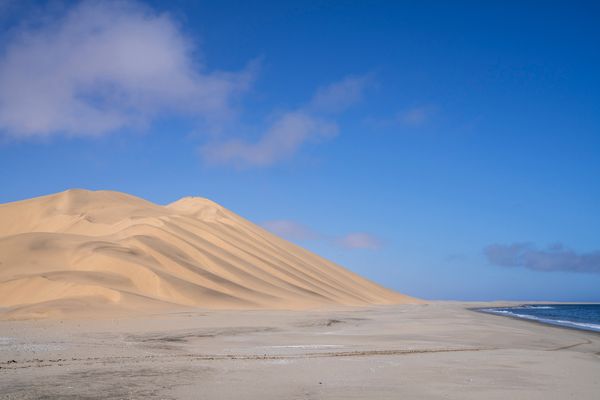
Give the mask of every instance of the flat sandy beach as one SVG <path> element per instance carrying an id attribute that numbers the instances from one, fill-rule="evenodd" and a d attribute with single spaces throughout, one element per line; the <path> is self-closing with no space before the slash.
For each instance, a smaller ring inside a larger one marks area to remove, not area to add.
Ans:
<path id="1" fill-rule="evenodd" d="M 95 320 L 0 321 L 0 397 L 4 399 L 143 399 L 438 399 L 598 399 L 600 395 L 600 335 L 476 312 L 468 309 L 485 303 L 453 303 L 439 302 L 426 305 L 404 305 L 318 311 L 186 311 L 132 318 Z"/>

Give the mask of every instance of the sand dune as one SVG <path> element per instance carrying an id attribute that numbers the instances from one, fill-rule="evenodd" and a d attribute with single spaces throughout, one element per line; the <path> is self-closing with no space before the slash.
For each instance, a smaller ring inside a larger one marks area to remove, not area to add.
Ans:
<path id="1" fill-rule="evenodd" d="M 60 317 L 66 315 L 90 316 L 133 311 L 154 311 L 170 307 L 185 306 L 221 309 L 261 308 L 308 308 L 326 305 L 363 305 L 419 302 L 418 300 L 390 291 L 312 253 L 281 239 L 207 199 L 190 197 L 162 206 L 122 193 L 107 191 L 70 190 L 62 193 L 0 205 L 0 306 L 8 309 L 2 314 L 6 318 Z"/>

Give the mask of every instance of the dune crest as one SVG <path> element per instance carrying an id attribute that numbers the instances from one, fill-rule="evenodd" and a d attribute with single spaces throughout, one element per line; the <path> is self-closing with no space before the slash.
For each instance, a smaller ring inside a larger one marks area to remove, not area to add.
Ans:
<path id="1" fill-rule="evenodd" d="M 260 308 L 288 308 L 297 309 L 331 305 L 360 305 L 420 302 L 415 299 L 386 289 L 312 253 L 274 235 L 207 199 L 188 196 L 164 207 L 127 194 L 108 191 L 69 190 L 61 193 L 0 205 L 0 307 L 9 308 L 3 313 L 5 318 L 38 318 L 69 315 L 92 316 L 106 312 L 152 311 L 179 306 L 225 309 Z"/>

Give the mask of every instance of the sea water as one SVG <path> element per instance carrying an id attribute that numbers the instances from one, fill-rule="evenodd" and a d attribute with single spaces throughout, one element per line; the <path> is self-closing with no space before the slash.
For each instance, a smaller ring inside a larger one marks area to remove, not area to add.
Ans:
<path id="1" fill-rule="evenodd" d="M 525 304 L 518 306 L 510 307 L 488 308 L 479 309 L 479 311 L 537 321 L 538 322 L 578 329 L 594 331 L 600 332 L 600 304 Z"/>

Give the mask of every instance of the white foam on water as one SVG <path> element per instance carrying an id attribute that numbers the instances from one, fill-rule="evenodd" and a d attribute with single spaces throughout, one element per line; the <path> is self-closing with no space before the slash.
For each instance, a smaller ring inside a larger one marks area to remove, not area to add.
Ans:
<path id="1" fill-rule="evenodd" d="M 589 329 L 596 331 L 600 331 L 600 324 L 583 323 L 579 322 L 568 321 L 560 320 L 556 320 L 557 323 L 568 325 L 572 325 Z"/>
<path id="2" fill-rule="evenodd" d="M 481 309 L 480 311 L 497 314 L 506 315 L 512 316 L 524 319 L 532 320 L 549 324 L 569 327 L 582 329 L 596 331 L 600 332 L 600 324 L 584 323 L 579 322 L 564 320 L 558 320 L 546 318 L 543 318 L 531 315 L 521 314 L 514 312 L 506 310 L 501 310 L 490 308 L 485 309 Z M 522 309 L 526 307 L 515 307 L 511 309 Z"/>

